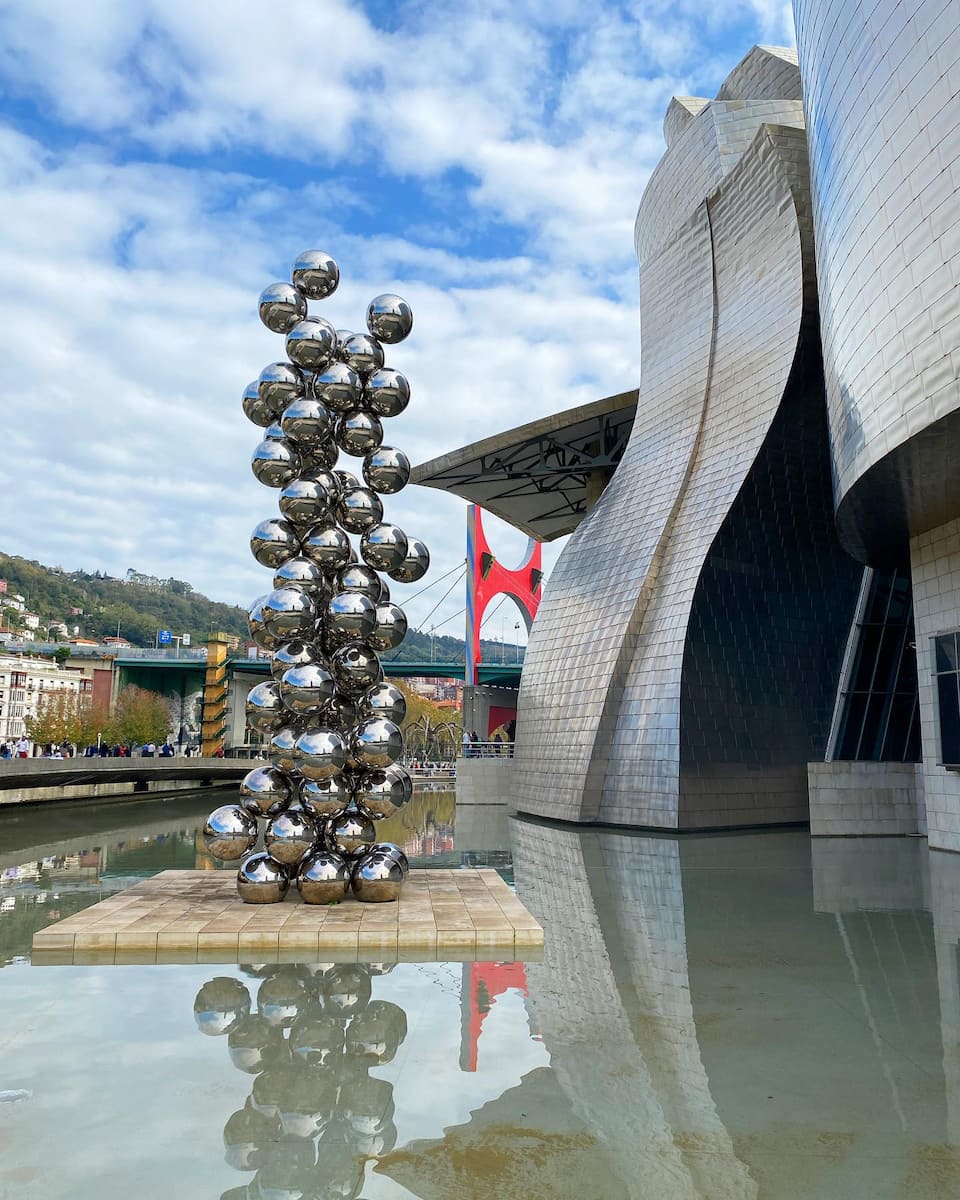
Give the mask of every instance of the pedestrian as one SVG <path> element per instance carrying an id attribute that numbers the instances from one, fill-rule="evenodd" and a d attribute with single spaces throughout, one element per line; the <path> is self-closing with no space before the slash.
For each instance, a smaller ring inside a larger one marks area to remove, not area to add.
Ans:
<path id="1" fill-rule="evenodd" d="M 471 757 L 471 735 L 464 729 L 462 738 L 463 746 L 463 757 Z"/>
<path id="2" fill-rule="evenodd" d="M 21 735 L 15 744 L 16 757 L 19 759 L 25 759 L 29 757 L 30 749 L 30 743 L 25 736 Z"/>

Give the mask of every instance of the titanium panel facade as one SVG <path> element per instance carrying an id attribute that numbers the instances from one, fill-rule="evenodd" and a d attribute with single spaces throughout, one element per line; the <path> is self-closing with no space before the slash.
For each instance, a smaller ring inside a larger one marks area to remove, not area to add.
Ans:
<path id="1" fill-rule="evenodd" d="M 960 439 L 960 140 L 960 7 L 952 0 L 794 0 L 810 152 L 824 354 L 839 531 L 846 547 L 871 565 L 906 564 L 908 539 L 960 515 L 960 473 L 955 469 Z"/>
<path id="2" fill-rule="evenodd" d="M 824 426 L 807 164 L 796 60 L 789 52 L 755 48 L 732 73 L 716 101 L 670 106 L 668 150 L 647 186 L 636 222 L 636 246 L 641 269 L 642 373 L 636 422 L 623 461 L 597 506 L 572 536 L 551 577 L 528 648 L 520 694 L 514 780 L 518 809 L 561 819 L 677 829 L 795 820 L 806 816 L 806 761 L 823 756 L 835 681 L 861 573 L 836 540 Z M 815 670 L 803 668 L 811 645 L 817 646 Z"/>

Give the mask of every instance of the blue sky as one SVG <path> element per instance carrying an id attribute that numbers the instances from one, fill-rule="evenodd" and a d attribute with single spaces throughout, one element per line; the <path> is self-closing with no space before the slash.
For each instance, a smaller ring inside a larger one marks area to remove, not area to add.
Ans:
<path id="1" fill-rule="evenodd" d="M 367 300 L 381 291 L 398 291 L 414 305 L 415 334 L 387 357 L 410 377 L 414 400 L 386 436 L 417 462 L 536 417 L 636 386 L 641 353 L 632 224 L 645 181 L 663 151 L 661 119 L 673 93 L 710 96 L 753 43 L 793 44 L 790 6 L 777 0 L 729 0 L 721 5 L 653 0 L 589 6 L 567 0 L 495 0 L 480 5 L 289 0 L 283 5 L 176 0 L 84 0 L 68 9 L 49 0 L 0 0 L 0 251 L 6 517 L 0 547 L 53 565 L 183 577 L 214 598 L 246 604 L 270 584 L 247 550 L 249 532 L 275 509 L 276 493 L 257 485 L 247 465 L 257 434 L 239 410 L 242 389 L 283 347 L 256 319 L 256 298 L 266 283 L 286 277 L 296 252 L 318 246 L 337 257 L 344 281 L 320 310 L 339 327 L 360 328 Z M 464 556 L 464 505 L 456 499 L 410 487 L 388 502 L 388 517 L 431 546 L 436 579 Z M 430 621 L 461 634 L 459 588 Z M 505 562 L 518 555 L 525 539 L 504 527 L 495 538 Z M 409 607 L 414 627 L 425 618 L 443 587 Z M 498 637 L 502 610 L 485 632 Z"/>

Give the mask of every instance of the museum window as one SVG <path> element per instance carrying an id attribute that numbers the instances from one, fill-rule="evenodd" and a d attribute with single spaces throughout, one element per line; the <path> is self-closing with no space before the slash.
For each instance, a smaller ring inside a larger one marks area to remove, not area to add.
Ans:
<path id="1" fill-rule="evenodd" d="M 858 627 L 856 651 L 843 696 L 842 720 L 835 758 L 858 761 L 915 762 L 920 760 L 919 711 L 911 583 L 908 572 L 899 570 L 874 570 Z"/>
<path id="2" fill-rule="evenodd" d="M 934 647 L 934 663 L 938 705 L 938 718 L 940 737 L 940 758 L 943 765 L 960 770 L 960 652 L 960 635 L 955 631 L 937 636 L 933 639 Z"/>

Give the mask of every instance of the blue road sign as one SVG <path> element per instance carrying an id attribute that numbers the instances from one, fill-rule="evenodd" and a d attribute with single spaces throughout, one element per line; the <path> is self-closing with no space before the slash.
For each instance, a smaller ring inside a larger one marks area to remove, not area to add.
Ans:
<path id="1" fill-rule="evenodd" d="M 168 630 L 158 630 L 157 643 L 160 646 L 168 645 L 172 644 L 172 633 Z"/>

